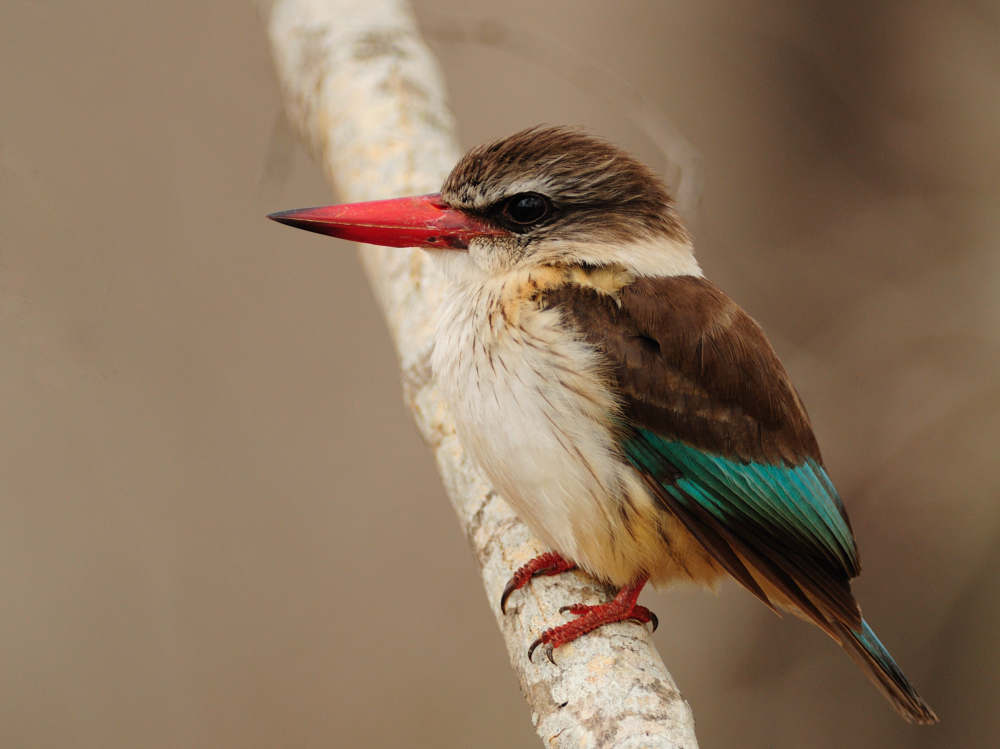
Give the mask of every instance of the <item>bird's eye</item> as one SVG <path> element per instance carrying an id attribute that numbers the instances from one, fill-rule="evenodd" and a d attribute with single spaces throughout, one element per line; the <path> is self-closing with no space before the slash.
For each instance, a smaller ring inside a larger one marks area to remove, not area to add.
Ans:
<path id="1" fill-rule="evenodd" d="M 536 223 L 547 215 L 549 211 L 549 205 L 547 200 L 538 194 L 526 193 L 513 196 L 507 201 L 504 207 L 504 215 L 513 223 L 525 226 Z"/>

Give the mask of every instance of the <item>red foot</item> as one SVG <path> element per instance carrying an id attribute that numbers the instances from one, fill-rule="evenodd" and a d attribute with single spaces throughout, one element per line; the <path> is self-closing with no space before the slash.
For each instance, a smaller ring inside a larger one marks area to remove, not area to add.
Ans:
<path id="1" fill-rule="evenodd" d="M 654 632 L 658 625 L 657 617 L 645 607 L 637 605 L 637 599 L 648 578 L 644 576 L 622 588 L 613 601 L 606 604 L 591 606 L 581 604 L 565 607 L 560 612 L 568 612 L 578 616 L 574 621 L 545 631 L 530 647 L 528 655 L 530 660 L 535 649 L 540 645 L 546 645 L 548 659 L 555 665 L 553 654 L 554 649 L 606 624 L 626 620 L 634 620 L 644 624 L 652 621 Z"/>
<path id="2" fill-rule="evenodd" d="M 525 586 L 533 577 L 542 575 L 549 576 L 571 570 L 576 568 L 576 564 L 565 559 L 555 552 L 548 552 L 531 560 L 516 571 L 505 587 L 501 597 L 500 605 L 502 613 L 505 613 L 506 602 L 513 592 Z"/>

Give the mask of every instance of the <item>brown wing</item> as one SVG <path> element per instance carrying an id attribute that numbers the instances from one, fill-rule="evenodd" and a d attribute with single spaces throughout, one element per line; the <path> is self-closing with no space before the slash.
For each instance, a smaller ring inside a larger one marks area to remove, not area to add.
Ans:
<path id="1" fill-rule="evenodd" d="M 664 367 L 648 360 L 621 373 L 638 421 L 661 434 L 674 433 L 686 442 L 738 459 L 799 464 L 804 456 L 822 460 L 807 416 L 781 364 L 758 324 L 709 281 L 694 276 L 639 280 L 622 290 L 622 306 L 646 340 L 656 342 L 663 362 L 678 374 L 679 391 L 655 383 Z"/>
<path id="2" fill-rule="evenodd" d="M 569 285 L 545 292 L 544 304 L 561 309 L 565 320 L 604 354 L 613 384 L 622 399 L 628 424 L 622 450 L 666 510 L 678 517 L 732 575 L 771 606 L 770 602 L 747 569 L 747 565 L 834 637 L 828 616 L 852 626 L 860 625 L 860 612 L 849 590 L 849 579 L 860 572 L 853 537 L 842 505 L 822 468 L 820 453 L 805 411 L 785 371 L 758 324 L 711 283 L 696 277 L 642 278 L 621 289 L 617 299 L 587 287 Z"/>
<path id="3" fill-rule="evenodd" d="M 611 360 L 618 387 L 635 422 L 667 437 L 737 460 L 797 464 L 805 457 L 822 459 L 807 416 L 785 371 L 759 326 L 721 291 L 703 278 L 685 276 L 639 279 L 620 290 L 619 304 L 611 297 L 580 286 L 565 286 L 547 294 L 547 303 L 559 307 L 589 341 L 598 345 Z"/>

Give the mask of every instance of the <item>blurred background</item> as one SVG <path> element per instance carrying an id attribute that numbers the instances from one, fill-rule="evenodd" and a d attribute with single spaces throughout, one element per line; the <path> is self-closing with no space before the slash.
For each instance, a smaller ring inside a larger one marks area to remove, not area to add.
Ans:
<path id="1" fill-rule="evenodd" d="M 403 407 L 394 352 L 351 247 L 267 222 L 264 213 L 337 200 L 286 125 L 264 33 L 250 3 L 3 0 L 0 17 L 0 747 L 533 747 L 539 745 L 473 564 L 427 452 Z M 659 613 L 658 648 L 695 712 L 702 749 L 997 747 L 1000 742 L 1000 257 L 1000 5 L 985 0 L 844 2 L 426 0 L 423 20 L 455 13 L 503 22 L 557 41 L 626 79 L 667 114 L 703 157 L 706 174 L 695 239 L 705 272 L 765 326 L 810 410 L 829 467 L 850 511 L 866 568 L 855 589 L 870 622 L 942 719 L 935 729 L 906 726 L 836 646 L 813 627 L 776 616 L 731 584 L 717 597 L 700 591 L 646 592 L 642 601 Z M 445 72 L 464 147 L 542 122 L 586 125 L 665 171 L 667 161 L 621 111 L 521 55 L 431 37 Z"/>

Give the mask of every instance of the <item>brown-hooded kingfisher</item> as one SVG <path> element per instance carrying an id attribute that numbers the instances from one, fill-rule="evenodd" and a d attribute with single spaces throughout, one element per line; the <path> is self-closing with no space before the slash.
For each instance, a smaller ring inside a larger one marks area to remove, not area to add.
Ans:
<path id="1" fill-rule="evenodd" d="M 643 585 L 693 581 L 713 587 L 728 573 L 772 610 L 783 609 L 812 622 L 840 644 L 906 720 L 928 724 L 938 720 L 867 625 L 849 586 L 861 567 L 848 515 L 826 471 L 805 408 L 759 324 L 702 275 L 688 234 L 662 181 L 649 168 L 615 146 L 575 129 L 539 126 L 470 150 L 455 167 L 437 195 L 282 212 L 269 217 L 296 227 L 369 244 L 424 248 L 438 261 L 455 288 L 443 307 L 431 365 L 455 418 L 461 443 L 521 518 L 553 550 L 519 569 L 503 593 L 501 605 L 533 576 L 579 568 L 621 589 L 614 600 L 604 605 L 568 607 L 575 619 L 542 633 L 535 644 L 551 650 L 607 623 L 629 619 L 655 623 L 655 617 L 636 602 Z"/>

